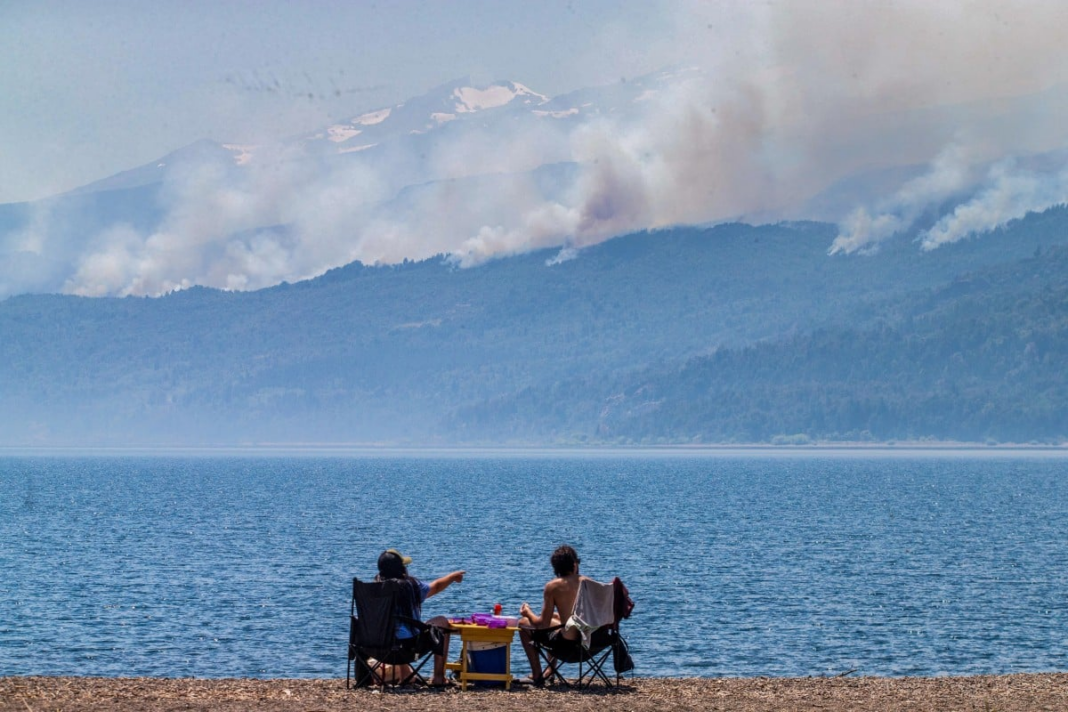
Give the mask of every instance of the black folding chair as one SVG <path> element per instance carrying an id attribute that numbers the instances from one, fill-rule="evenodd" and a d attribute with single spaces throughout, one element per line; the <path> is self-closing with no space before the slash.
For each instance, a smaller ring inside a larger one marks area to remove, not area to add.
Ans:
<path id="1" fill-rule="evenodd" d="M 547 684 L 559 683 L 567 687 L 574 686 L 581 689 L 590 687 L 595 681 L 600 680 L 609 688 L 619 684 L 620 674 L 616 672 L 614 684 L 605 672 L 604 666 L 619 640 L 618 630 L 610 624 L 593 632 L 589 649 L 584 647 L 581 641 L 564 639 L 557 633 L 563 629 L 563 625 L 532 631 L 531 638 L 544 666 L 544 674 Z M 566 664 L 578 664 L 578 677 L 572 683 L 562 674 L 561 667 Z"/>
<path id="2" fill-rule="evenodd" d="M 417 594 L 407 580 L 389 580 L 378 582 L 363 582 L 354 577 L 350 610 L 350 627 L 346 687 L 353 681 L 355 687 L 374 685 L 385 688 L 416 682 L 427 682 L 419 672 L 435 652 L 441 652 L 441 636 L 432 627 L 413 617 L 412 597 Z M 409 665 L 413 671 L 399 681 L 392 675 L 386 676 L 383 666 L 388 665 Z M 409 638 L 398 638 L 396 634 L 400 622 L 416 634 Z"/>
<path id="3" fill-rule="evenodd" d="M 598 679 L 608 688 L 618 686 L 623 672 L 634 669 L 627 643 L 620 633 L 620 619 L 629 616 L 633 606 L 625 587 L 617 580 L 610 585 L 584 580 L 579 592 L 580 597 L 584 595 L 586 587 L 612 587 L 614 596 L 612 618 L 590 633 L 587 646 L 582 640 L 570 640 L 561 636 L 563 625 L 530 631 L 531 640 L 544 665 L 546 683 L 558 682 L 567 687 L 573 686 L 560 671 L 563 664 L 578 664 L 578 676 L 573 685 L 581 689 L 590 687 Z M 605 669 L 606 662 L 612 656 L 615 675 L 614 685 Z"/>

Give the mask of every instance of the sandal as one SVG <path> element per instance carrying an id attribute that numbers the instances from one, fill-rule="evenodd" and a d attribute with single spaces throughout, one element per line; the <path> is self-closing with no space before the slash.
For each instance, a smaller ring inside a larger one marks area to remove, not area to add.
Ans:
<path id="1" fill-rule="evenodd" d="M 438 683 L 431 682 L 426 684 L 428 688 L 435 689 L 443 689 L 454 688 L 459 686 L 457 682 L 451 679 L 447 679 L 442 682 Z"/>

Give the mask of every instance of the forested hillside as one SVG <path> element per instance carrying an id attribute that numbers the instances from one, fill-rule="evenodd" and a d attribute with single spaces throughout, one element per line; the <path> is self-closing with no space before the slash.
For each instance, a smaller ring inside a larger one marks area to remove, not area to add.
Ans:
<path id="1" fill-rule="evenodd" d="M 827 256 L 834 226 L 816 223 L 671 229 L 616 238 L 561 261 L 555 251 L 542 251 L 461 270 L 441 258 L 384 268 L 352 264 L 309 281 L 244 294 L 197 288 L 158 298 L 93 299 L 48 295 L 20 296 L 0 302 L 0 444 L 85 445 L 291 443 L 691 442 L 887 438 L 1046 440 L 1064 436 L 1065 387 L 1057 368 L 1064 360 L 1068 210 L 1059 208 L 1015 222 L 1003 231 L 923 253 L 907 235 L 869 256 Z"/>
<path id="2" fill-rule="evenodd" d="M 688 360 L 675 367 L 644 370 L 607 381 L 595 376 L 540 391 L 535 389 L 462 411 L 458 419 L 468 429 L 500 440 L 545 437 L 559 441 L 639 443 L 768 442 L 801 444 L 816 441 L 956 440 L 974 442 L 1063 442 L 1068 436 L 1068 248 L 1060 247 L 1033 258 L 959 279 L 947 286 L 885 305 L 879 318 L 867 325 L 818 328 L 815 332 L 738 348 L 726 348 L 708 356 Z M 559 408 L 560 401 L 572 404 L 566 411 Z"/>

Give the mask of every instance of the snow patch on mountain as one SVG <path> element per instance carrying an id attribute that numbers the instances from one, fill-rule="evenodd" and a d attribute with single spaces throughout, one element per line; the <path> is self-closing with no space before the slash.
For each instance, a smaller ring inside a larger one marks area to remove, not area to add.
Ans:
<path id="1" fill-rule="evenodd" d="M 512 81 L 512 86 L 514 86 L 518 96 L 524 96 L 524 103 L 529 103 L 533 102 L 540 103 L 545 103 L 549 101 L 548 97 L 532 90 L 524 85 Z"/>
<path id="2" fill-rule="evenodd" d="M 338 143 L 346 141 L 362 133 L 362 130 L 353 128 L 352 126 L 342 125 L 337 125 L 327 128 L 329 140 Z"/>
<path id="3" fill-rule="evenodd" d="M 458 100 L 455 106 L 456 113 L 469 113 L 489 108 L 494 108 L 505 105 L 515 99 L 515 93 L 507 87 L 499 86 L 493 86 L 483 90 L 467 87 L 455 89 L 453 94 Z"/>
<path id="4" fill-rule="evenodd" d="M 387 108 L 367 113 L 355 118 L 352 123 L 364 126 L 369 126 L 378 124 L 386 120 L 392 112 L 392 108 Z"/>
<path id="5" fill-rule="evenodd" d="M 338 153 L 344 154 L 348 153 L 359 152 L 372 148 L 378 145 L 378 143 L 371 143 L 356 146 L 339 148 Z"/>
<path id="6" fill-rule="evenodd" d="M 493 85 L 484 89 L 469 87 L 456 88 L 453 92 L 453 97 L 458 100 L 455 105 L 455 113 L 467 113 L 504 106 L 516 99 L 522 97 L 525 104 L 539 104 L 547 102 L 548 98 L 531 90 L 522 84 L 510 82 L 506 84 Z"/>

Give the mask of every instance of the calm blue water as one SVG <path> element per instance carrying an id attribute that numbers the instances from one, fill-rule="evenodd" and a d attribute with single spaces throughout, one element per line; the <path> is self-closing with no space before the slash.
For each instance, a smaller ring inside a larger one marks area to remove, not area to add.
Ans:
<path id="1" fill-rule="evenodd" d="M 1058 458 L 878 457 L 600 457 L 286 458 L 282 457 L 0 458 L 0 675 L 334 677 L 344 675 L 351 576 L 372 577 L 379 550 L 396 546 L 415 558 L 411 573 L 428 579 L 462 567 L 468 578 L 425 604 L 425 616 L 488 611 L 496 601 L 513 611 L 525 600 L 537 605 L 542 584 L 550 577 L 549 553 L 561 541 L 576 545 L 584 573 L 599 579 L 624 578 L 638 607 L 624 628 L 641 676 L 831 675 L 856 668 L 860 675 L 971 674 L 1068 669 L 1068 462 Z"/>

